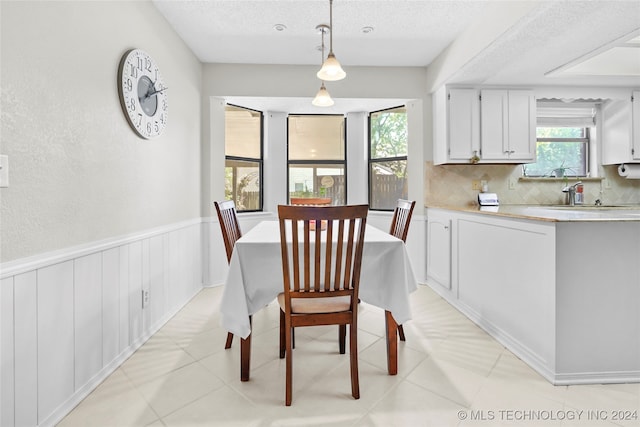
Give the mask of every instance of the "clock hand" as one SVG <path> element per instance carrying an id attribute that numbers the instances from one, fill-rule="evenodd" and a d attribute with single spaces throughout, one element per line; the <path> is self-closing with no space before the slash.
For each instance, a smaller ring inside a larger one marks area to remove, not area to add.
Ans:
<path id="1" fill-rule="evenodd" d="M 166 87 L 159 90 L 156 90 L 152 92 L 148 92 L 146 93 L 144 98 L 145 100 L 151 97 L 151 96 L 155 96 L 157 94 L 162 92 L 167 89 L 169 89 Z"/>

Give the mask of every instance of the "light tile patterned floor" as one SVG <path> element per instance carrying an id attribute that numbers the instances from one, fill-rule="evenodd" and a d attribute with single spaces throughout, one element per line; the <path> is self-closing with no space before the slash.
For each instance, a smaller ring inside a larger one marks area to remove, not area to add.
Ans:
<path id="1" fill-rule="evenodd" d="M 399 375 L 387 376 L 383 311 L 362 302 L 359 315 L 359 363 L 361 399 L 351 398 L 348 355 L 338 354 L 336 326 L 296 329 L 296 348 L 294 352 L 294 391 L 292 407 L 284 407 L 284 362 L 278 358 L 278 308 L 275 302 L 254 316 L 251 381 L 242 384 L 239 379 L 239 341 L 234 341 L 232 349 L 224 350 L 225 332 L 219 326 L 218 305 L 223 288 L 206 288 L 198 295 L 81 403 L 60 423 L 60 427 L 115 426 L 433 426 L 640 426 L 640 384 L 553 386 L 439 297 L 428 286 L 421 286 L 412 296 L 413 320 L 404 325 L 408 341 L 399 344 Z M 636 419 L 618 420 L 613 417 L 635 414 Z"/>

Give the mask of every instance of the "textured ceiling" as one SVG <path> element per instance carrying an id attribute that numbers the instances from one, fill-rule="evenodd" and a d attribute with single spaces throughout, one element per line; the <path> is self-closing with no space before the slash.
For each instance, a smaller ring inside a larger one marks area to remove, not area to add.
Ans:
<path id="1" fill-rule="evenodd" d="M 325 0 L 284 0 L 272 1 L 216 0 L 210 1 L 154 0 L 155 5 L 203 63 L 294 64 L 304 65 L 321 64 L 321 55 L 317 49 L 321 42 L 321 37 L 315 26 L 329 23 L 329 2 Z M 426 66 L 480 14 L 488 3 L 481 1 L 391 1 L 337 0 L 333 4 L 334 52 L 343 65 L 381 66 Z M 283 32 L 273 29 L 276 24 L 287 26 Z M 364 35 L 361 29 L 368 26 L 374 30 Z"/>
<path id="2" fill-rule="evenodd" d="M 624 72 L 617 71 L 617 59 L 591 60 L 589 64 L 601 64 L 595 69 L 589 69 L 585 62 L 576 74 L 569 65 L 580 65 L 582 61 L 640 34 L 640 0 L 570 0 L 566 1 L 474 0 L 335 0 L 333 5 L 334 53 L 348 72 L 348 66 L 428 66 L 453 42 L 474 43 L 473 33 L 496 29 L 491 40 L 484 40 L 483 47 L 466 59 L 448 79 L 447 83 L 509 85 L 572 85 L 640 87 L 640 44 L 622 51 L 630 53 L 620 64 L 626 67 Z M 320 34 L 316 29 L 317 24 L 329 24 L 329 0 L 153 0 L 154 4 L 201 61 L 207 63 L 278 64 L 305 65 L 320 64 Z M 525 11 L 519 15 L 506 12 L 515 8 Z M 282 31 L 274 30 L 278 23 L 287 28 Z M 363 27 L 372 27 L 373 31 L 364 34 Z"/>

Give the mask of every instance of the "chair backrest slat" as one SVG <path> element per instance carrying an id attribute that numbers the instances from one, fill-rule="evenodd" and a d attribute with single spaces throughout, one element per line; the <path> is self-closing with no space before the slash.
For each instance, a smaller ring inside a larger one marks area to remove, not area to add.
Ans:
<path id="1" fill-rule="evenodd" d="M 368 205 L 340 206 L 290 206 L 280 205 L 278 211 L 280 224 L 281 246 L 283 261 L 283 273 L 285 285 L 285 294 L 294 293 L 298 295 L 304 293 L 313 297 L 334 292 L 353 294 L 354 289 L 359 283 L 359 276 Z"/>
<path id="2" fill-rule="evenodd" d="M 398 199 L 394 212 L 389 233 L 405 242 L 407 237 L 413 210 L 416 202 L 402 199 Z"/>
<path id="3" fill-rule="evenodd" d="M 234 202 L 230 200 L 226 200 L 221 202 L 214 201 L 214 205 L 216 209 L 217 214 L 220 225 L 226 252 L 228 262 L 230 262 L 235 242 L 242 237 L 242 233 L 240 227 Z"/>

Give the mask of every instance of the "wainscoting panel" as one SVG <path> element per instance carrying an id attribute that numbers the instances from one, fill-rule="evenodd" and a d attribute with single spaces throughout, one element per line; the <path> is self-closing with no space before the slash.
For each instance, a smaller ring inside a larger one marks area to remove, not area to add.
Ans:
<path id="1" fill-rule="evenodd" d="M 102 281 L 102 253 L 94 253 L 74 260 L 74 298 L 73 302 L 75 331 L 75 366 L 74 389 L 80 388 L 103 368 L 103 342 L 102 317 L 104 317 L 104 311 L 94 309 L 102 306 L 102 292 L 104 285 Z"/>
<path id="2" fill-rule="evenodd" d="M 18 275 L 14 279 L 14 350 L 14 382 L 13 386 L 15 390 L 15 426 L 27 426 L 36 425 L 38 412 L 37 403 L 38 366 L 37 339 L 37 275 L 35 271 Z M 6 366 L 3 359 L 2 368 L 4 372 Z"/>
<path id="3" fill-rule="evenodd" d="M 87 328 L 84 324 L 74 324 L 74 261 L 67 261 L 58 264 L 42 268 L 37 271 L 37 338 L 38 416 L 51 414 L 58 407 L 74 392 L 74 365 L 83 365 L 90 356 L 84 355 L 81 360 L 75 360 L 74 343 L 74 326 L 80 329 Z"/>
<path id="4" fill-rule="evenodd" d="M 176 224 L 109 241 L 102 241 L 80 247 L 2 265 L 0 271 L 0 356 L 1 360 L 0 383 L 0 424 L 4 427 L 27 426 L 53 426 L 58 422 L 194 296 L 202 287 L 202 219 L 198 219 Z M 148 301 L 143 309 L 143 290 L 148 291 Z"/>

